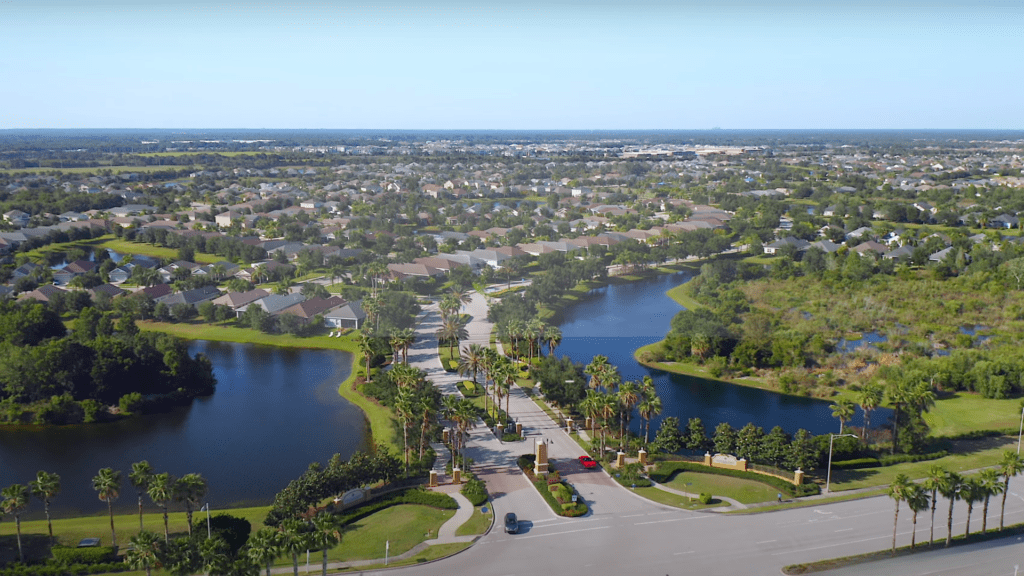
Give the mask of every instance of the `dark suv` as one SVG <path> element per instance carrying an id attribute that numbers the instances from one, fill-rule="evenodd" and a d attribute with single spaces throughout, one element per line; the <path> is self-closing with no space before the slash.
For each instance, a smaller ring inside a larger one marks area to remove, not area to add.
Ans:
<path id="1" fill-rule="evenodd" d="M 505 515 L 504 520 L 505 532 L 510 534 L 514 534 L 518 532 L 518 522 L 515 514 L 510 512 Z"/>

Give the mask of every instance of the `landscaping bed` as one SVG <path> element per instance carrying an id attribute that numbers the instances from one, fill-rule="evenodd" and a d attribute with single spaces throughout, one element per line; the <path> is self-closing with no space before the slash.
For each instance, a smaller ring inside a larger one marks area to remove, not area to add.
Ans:
<path id="1" fill-rule="evenodd" d="M 768 485 L 788 496 L 797 497 L 820 494 L 820 487 L 816 484 L 803 484 L 798 486 L 776 477 L 758 474 L 751 472 L 732 470 L 721 468 L 715 468 L 687 462 L 662 462 L 650 474 L 650 478 L 656 482 L 666 484 L 679 472 L 684 471 L 694 472 L 705 474 L 727 476 L 753 481 Z"/>
<path id="2" fill-rule="evenodd" d="M 533 470 L 535 455 L 527 454 L 520 457 L 517 462 L 520 467 L 528 477 L 533 485 L 556 514 L 565 517 L 576 517 L 584 515 L 588 512 L 589 508 L 583 499 L 570 484 L 561 479 L 557 471 L 553 469 L 553 465 L 549 460 L 549 472 L 546 478 L 534 476 Z M 572 501 L 575 494 L 576 502 Z"/>

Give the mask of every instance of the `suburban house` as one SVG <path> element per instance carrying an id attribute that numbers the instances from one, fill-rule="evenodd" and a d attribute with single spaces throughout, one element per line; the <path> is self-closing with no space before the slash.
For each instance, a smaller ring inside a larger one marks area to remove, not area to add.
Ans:
<path id="1" fill-rule="evenodd" d="M 240 307 L 235 310 L 237 316 L 241 317 L 251 306 L 258 306 L 270 314 L 276 314 L 285 309 L 301 302 L 305 300 L 305 296 L 300 293 L 292 293 L 284 295 L 271 294 Z"/>
<path id="2" fill-rule="evenodd" d="M 348 302 L 323 315 L 324 316 L 325 326 L 332 328 L 353 328 L 358 329 L 367 316 L 361 307 L 361 300 Z"/>
<path id="3" fill-rule="evenodd" d="M 230 307 L 233 311 L 245 305 L 270 295 L 270 292 L 264 289 L 254 289 L 246 292 L 229 292 L 213 300 L 214 305 L 221 305 Z"/>
<path id="4" fill-rule="evenodd" d="M 319 297 L 315 297 L 293 305 L 280 311 L 280 315 L 289 314 L 299 317 L 306 324 L 310 323 L 316 315 L 325 313 L 345 303 L 344 299 L 338 296 L 332 296 L 326 299 Z"/>
<path id="5" fill-rule="evenodd" d="M 806 251 L 810 246 L 810 242 L 794 237 L 787 237 L 775 241 L 762 247 L 765 254 L 773 255 L 786 246 L 791 246 L 795 247 L 797 251 Z"/>
<path id="6" fill-rule="evenodd" d="M 170 294 L 156 298 L 156 302 L 172 306 L 180 303 L 184 303 L 196 307 L 203 302 L 212 300 L 220 294 L 219 290 L 214 286 L 204 286 L 195 289 Z"/>

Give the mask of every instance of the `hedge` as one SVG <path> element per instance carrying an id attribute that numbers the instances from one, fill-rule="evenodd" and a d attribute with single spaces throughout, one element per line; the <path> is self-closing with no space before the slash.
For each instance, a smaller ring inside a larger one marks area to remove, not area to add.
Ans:
<path id="1" fill-rule="evenodd" d="M 485 483 L 476 478 L 470 478 L 463 486 L 461 490 L 462 495 L 468 499 L 474 506 L 480 506 L 487 502 L 488 496 Z"/>
<path id="2" fill-rule="evenodd" d="M 938 459 L 946 456 L 950 453 L 946 450 L 939 451 L 925 454 L 906 454 L 886 455 L 879 458 L 882 466 L 889 466 L 894 464 L 912 462 L 917 462 Z"/>
<path id="3" fill-rule="evenodd" d="M 722 468 L 715 468 L 687 462 L 666 462 L 659 465 L 657 470 L 650 472 L 650 478 L 659 483 L 665 483 L 677 472 L 683 471 L 730 476 L 759 482 L 770 485 L 789 495 L 796 497 L 820 494 L 821 488 L 816 484 L 802 484 L 798 486 L 777 477 L 759 474 L 752 472 L 733 470 Z"/>
<path id="4" fill-rule="evenodd" d="M 45 564 L 38 564 L 28 565 L 16 563 L 10 564 L 4 568 L 0 569 L 0 576 L 65 576 L 69 574 L 77 576 L 91 574 L 102 574 L 129 571 L 128 565 L 123 562 L 110 562 L 91 564 L 77 564 L 66 565 L 51 559 Z"/>
<path id="5" fill-rule="evenodd" d="M 832 463 L 832 469 L 851 469 L 877 467 L 881 466 L 881 462 L 876 458 L 860 458 L 848 460 L 838 461 Z"/>
<path id="6" fill-rule="evenodd" d="M 546 481 L 541 479 L 534 479 L 532 482 L 537 490 L 555 513 L 561 516 L 570 517 L 576 517 L 586 514 L 589 509 L 583 500 L 581 496 L 577 495 L 577 501 L 574 507 L 572 502 L 561 503 L 551 491 Z M 573 492 L 568 486 L 563 483 L 559 483 L 550 486 L 560 486 L 556 490 L 564 489 L 570 497 Z"/>
<path id="7" fill-rule="evenodd" d="M 71 547 L 58 545 L 52 547 L 51 551 L 55 560 L 67 565 L 76 564 L 91 564 L 106 563 L 112 561 L 115 557 L 114 547 Z"/>

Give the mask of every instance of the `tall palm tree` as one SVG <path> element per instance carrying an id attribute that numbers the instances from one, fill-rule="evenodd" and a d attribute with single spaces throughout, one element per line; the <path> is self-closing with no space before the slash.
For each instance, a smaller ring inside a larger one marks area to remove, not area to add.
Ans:
<path id="1" fill-rule="evenodd" d="M 93 489 L 97 491 L 99 499 L 107 503 L 112 537 L 112 546 L 117 547 L 116 533 L 114 529 L 114 521 L 112 511 L 112 503 L 119 497 L 121 488 L 121 472 L 112 470 L 111 468 L 105 468 L 100 470 L 96 476 L 92 478 L 93 484 Z"/>
<path id="2" fill-rule="evenodd" d="M 1004 487 L 1000 481 L 1000 475 L 998 469 L 988 468 L 981 471 L 979 475 L 979 483 L 982 489 L 983 495 L 983 503 L 982 534 L 986 533 L 989 503 L 991 496 L 1003 493 Z"/>
<path id="3" fill-rule="evenodd" d="M 549 355 L 553 357 L 557 346 L 561 344 L 563 336 L 561 330 L 555 326 L 548 326 L 545 330 L 545 335 L 549 348 Z"/>
<path id="4" fill-rule="evenodd" d="M 457 403 L 454 416 L 459 429 L 460 445 L 460 450 L 463 462 L 463 469 L 465 469 L 467 461 L 465 446 L 466 444 L 465 436 L 471 424 L 475 422 L 477 417 L 476 410 L 471 401 L 463 399 Z"/>
<path id="5" fill-rule="evenodd" d="M 305 522 L 294 518 L 290 518 L 282 522 L 280 529 L 283 536 L 282 551 L 291 555 L 293 562 L 293 571 L 294 576 L 299 576 L 299 556 L 303 551 L 308 550 L 312 547 L 310 540 L 310 526 Z"/>
<path id="6" fill-rule="evenodd" d="M 999 470 L 1004 480 L 1002 496 L 1000 519 L 1000 531 L 1004 526 L 1004 521 L 1006 496 L 1009 491 L 1009 485 L 1010 479 L 1024 471 L 1024 461 L 1019 454 L 1009 450 L 1004 452 L 1004 454 L 999 464 Z"/>
<path id="7" fill-rule="evenodd" d="M 888 494 L 895 502 L 894 524 L 892 542 L 892 554 L 895 555 L 896 545 L 896 540 L 899 506 L 901 501 L 906 501 L 911 483 L 907 475 L 901 473 L 896 476 L 890 485 L 888 490 Z"/>
<path id="8" fill-rule="evenodd" d="M 174 500 L 185 504 L 189 534 L 191 537 L 192 531 L 192 524 L 194 508 L 205 496 L 208 490 L 208 486 L 207 481 L 199 474 L 195 473 L 191 473 L 183 476 L 175 482 L 173 489 Z"/>
<path id="9" fill-rule="evenodd" d="M 601 453 L 604 454 L 606 449 L 606 442 L 607 420 L 615 415 L 618 410 L 618 403 L 615 397 L 612 393 L 603 393 L 598 396 L 597 404 L 599 417 L 602 419 L 601 440 Z"/>
<path id="10" fill-rule="evenodd" d="M 436 407 L 432 398 L 427 395 L 422 395 L 417 404 L 417 408 L 421 417 L 421 433 L 419 445 L 419 459 L 422 460 L 424 450 L 427 444 L 427 434 L 436 411 Z"/>
<path id="11" fill-rule="evenodd" d="M 829 406 L 832 411 L 832 416 L 840 420 L 840 429 L 839 434 L 842 434 L 845 422 L 851 420 L 855 413 L 854 403 L 848 399 L 843 398 L 836 401 L 836 403 Z"/>
<path id="12" fill-rule="evenodd" d="M 146 459 L 132 464 L 132 470 L 129 474 L 129 480 L 132 485 L 137 490 L 140 528 L 140 531 L 143 530 L 143 495 L 147 492 L 149 483 L 152 478 L 154 473 L 152 467 Z"/>
<path id="13" fill-rule="evenodd" d="M 370 361 L 373 355 L 373 339 L 369 334 L 368 329 L 364 324 L 364 328 L 360 332 L 357 342 L 358 347 L 364 356 L 365 362 L 365 373 L 366 381 L 371 381 L 370 365 Z"/>
<path id="14" fill-rule="evenodd" d="M 930 491 L 931 509 L 931 523 L 929 539 L 929 545 L 934 544 L 934 525 L 937 502 L 937 493 L 941 491 L 943 485 L 947 479 L 947 471 L 939 465 L 932 465 L 928 470 L 928 475 L 923 484 L 924 488 Z"/>
<path id="15" fill-rule="evenodd" d="M 442 319 L 447 319 L 452 317 L 458 311 L 462 304 L 457 297 L 451 294 L 445 294 L 441 299 L 438 306 L 442 316 Z"/>
<path id="16" fill-rule="evenodd" d="M 401 339 L 397 330 L 393 330 L 388 337 L 388 341 L 392 351 L 392 360 L 393 364 L 397 365 L 401 354 Z"/>
<path id="17" fill-rule="evenodd" d="M 162 509 L 165 532 L 165 544 L 169 542 L 168 504 L 173 499 L 176 480 L 173 476 L 165 472 L 164 473 L 154 474 L 148 486 L 147 492 L 152 501 Z"/>
<path id="18" fill-rule="evenodd" d="M 859 392 L 858 401 L 860 406 L 864 414 L 864 426 L 862 434 L 862 440 L 869 441 L 870 417 L 871 413 L 880 406 L 884 395 L 884 390 L 878 383 L 869 383 Z"/>
<path id="19" fill-rule="evenodd" d="M 51 518 L 49 509 L 50 501 L 58 495 L 61 489 L 60 476 L 55 473 L 50 473 L 43 471 L 38 471 L 36 479 L 29 482 L 29 488 L 32 494 L 43 502 L 44 506 L 44 510 L 47 520 L 50 545 L 53 546 L 54 542 Z"/>
<path id="20" fill-rule="evenodd" d="M 640 389 L 636 382 L 630 381 L 626 381 L 621 385 L 617 394 L 617 399 L 620 406 L 620 446 L 625 446 L 626 451 L 628 451 L 628 438 L 625 431 L 626 423 L 631 419 L 632 411 L 640 399 Z"/>
<path id="21" fill-rule="evenodd" d="M 401 345 L 403 352 L 403 362 L 408 364 L 408 349 L 415 341 L 416 336 L 415 331 L 411 328 L 404 328 L 399 331 L 399 336 Z"/>
<path id="22" fill-rule="evenodd" d="M 927 494 L 927 490 L 921 485 L 911 483 L 908 487 L 905 499 L 912 512 L 912 527 L 911 549 L 914 549 L 916 542 L 916 527 L 918 512 L 927 510 L 929 505 L 929 498 Z"/>
<path id="23" fill-rule="evenodd" d="M 263 527 L 249 538 L 247 545 L 246 556 L 256 564 L 265 566 L 267 576 L 271 575 L 271 567 L 274 560 L 280 556 L 283 552 L 284 537 L 280 532 L 270 527 Z"/>
<path id="24" fill-rule="evenodd" d="M 582 415 L 590 420 L 591 426 L 591 441 L 596 440 L 597 417 L 599 410 L 597 400 L 597 392 L 593 390 L 587 390 L 586 395 L 577 405 L 579 410 Z"/>
<path id="25" fill-rule="evenodd" d="M 649 430 L 652 417 L 659 415 L 662 411 L 662 401 L 658 395 L 645 395 L 638 405 L 638 409 L 640 414 L 646 421 L 644 436 L 644 440 L 645 446 L 649 441 Z"/>
<path id="26" fill-rule="evenodd" d="M 478 372 L 481 370 L 483 361 L 483 347 L 479 344 L 473 343 L 461 349 L 461 360 L 458 370 L 459 376 L 466 376 L 472 373 L 472 382 L 477 383 Z"/>
<path id="27" fill-rule="evenodd" d="M 959 498 L 967 504 L 967 516 L 965 528 L 965 538 L 969 533 L 970 521 L 974 504 L 984 499 L 984 495 L 982 491 L 982 487 L 978 478 L 974 477 L 967 477 L 963 479 Z"/>
<path id="28" fill-rule="evenodd" d="M 952 530 L 952 522 L 954 505 L 955 501 L 960 499 L 961 490 L 963 483 L 963 478 L 958 474 L 954 472 L 947 472 L 946 479 L 939 491 L 942 495 L 949 500 L 949 508 L 947 520 L 947 537 L 945 547 L 951 546 Z"/>
<path id="29" fill-rule="evenodd" d="M 336 518 L 332 515 L 326 512 L 320 512 L 311 520 L 312 530 L 310 534 L 310 540 L 311 544 L 314 548 L 322 550 L 322 576 L 327 576 L 327 563 L 328 551 L 339 543 L 340 543 L 342 538 L 340 528 Z"/>
<path id="30" fill-rule="evenodd" d="M 148 531 L 141 531 L 130 538 L 130 547 L 124 553 L 125 561 L 131 569 L 135 570 L 142 569 L 146 570 L 147 576 L 151 576 L 151 569 L 159 564 L 158 556 L 160 549 L 159 541 L 157 535 Z"/>
<path id="31" fill-rule="evenodd" d="M 400 387 L 396 396 L 394 406 L 396 414 L 401 422 L 402 426 L 405 461 L 405 473 L 408 474 L 409 457 L 408 436 L 408 432 L 409 424 L 415 415 L 414 410 L 414 394 L 410 388 Z"/>
<path id="32" fill-rule="evenodd" d="M 893 407 L 893 441 L 890 453 L 895 454 L 898 446 L 898 426 L 900 414 L 910 399 L 911 393 L 908 383 L 900 379 L 890 383 L 887 389 L 887 393 L 889 402 Z"/>
<path id="33" fill-rule="evenodd" d="M 512 345 L 512 356 L 518 360 L 520 356 L 519 347 L 519 340 L 522 336 L 525 327 L 523 322 L 519 320 L 513 319 L 508 321 L 505 326 L 505 332 Z"/>
<path id="34" fill-rule="evenodd" d="M 528 339 L 529 345 L 529 355 L 531 366 L 534 356 L 534 349 L 536 348 L 538 357 L 540 353 L 541 342 L 545 336 L 545 324 L 536 318 L 529 321 L 526 325 L 524 332 L 524 337 Z"/>
<path id="35" fill-rule="evenodd" d="M 19 561 L 24 563 L 24 558 L 22 544 L 20 526 L 20 518 L 21 514 L 27 507 L 29 503 L 29 492 L 25 485 L 15 484 L 0 490 L 0 495 L 2 499 L 0 506 L 5 514 L 12 514 L 15 516 Z"/>
<path id="36" fill-rule="evenodd" d="M 609 365 L 608 358 L 603 355 L 597 355 L 592 358 L 592 362 L 588 364 L 584 370 L 585 374 L 590 376 L 589 387 L 596 391 L 602 384 L 601 378 L 606 375 L 606 370 Z"/>
<path id="37" fill-rule="evenodd" d="M 452 356 L 453 347 L 460 341 L 468 338 L 468 332 L 466 328 L 466 324 L 456 317 L 444 318 L 441 327 L 435 332 L 439 341 L 447 341 L 448 345 L 449 356 Z"/>

